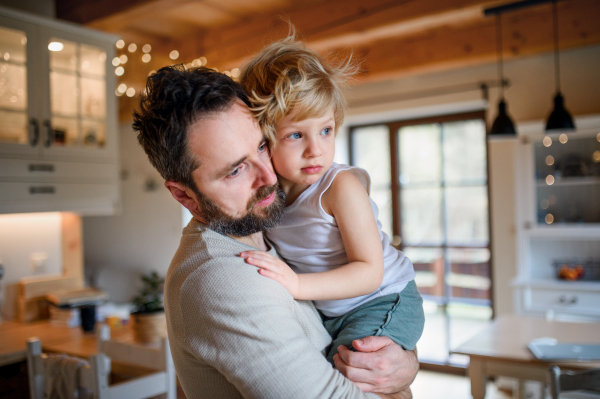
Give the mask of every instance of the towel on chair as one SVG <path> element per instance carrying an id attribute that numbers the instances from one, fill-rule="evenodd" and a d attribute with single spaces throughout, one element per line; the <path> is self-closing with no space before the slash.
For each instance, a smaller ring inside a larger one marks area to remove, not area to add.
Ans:
<path id="1" fill-rule="evenodd" d="M 45 360 L 45 373 L 44 377 L 45 381 L 45 398 L 50 399 L 87 399 L 92 397 L 92 392 L 85 389 L 80 389 L 80 384 L 79 377 L 81 368 L 88 366 L 88 362 L 82 359 L 65 355 L 49 355 Z"/>

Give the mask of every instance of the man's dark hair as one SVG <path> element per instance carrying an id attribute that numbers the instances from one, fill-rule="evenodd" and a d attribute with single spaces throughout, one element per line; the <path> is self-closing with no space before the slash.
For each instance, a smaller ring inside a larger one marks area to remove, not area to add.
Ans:
<path id="1" fill-rule="evenodd" d="M 174 65 L 162 68 L 148 78 L 146 86 L 146 93 L 139 96 L 139 109 L 133 112 L 133 129 L 138 132 L 138 141 L 148 156 L 151 163 L 158 171 L 164 179 L 182 183 L 197 192 L 197 188 L 191 174 L 200 164 L 188 150 L 188 129 L 198 119 L 208 115 L 225 111 L 239 99 L 249 106 L 248 99 L 241 86 L 229 77 L 206 67 L 186 69 L 183 65 Z"/>

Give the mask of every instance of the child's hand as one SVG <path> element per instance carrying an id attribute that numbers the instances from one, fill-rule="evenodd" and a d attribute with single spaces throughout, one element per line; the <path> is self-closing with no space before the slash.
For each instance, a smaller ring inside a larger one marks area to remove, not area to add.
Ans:
<path id="1" fill-rule="evenodd" d="M 268 253 L 261 251 L 245 251 L 239 255 L 246 260 L 246 262 L 259 268 L 259 273 L 276 281 L 283 285 L 296 300 L 300 290 L 300 283 L 298 275 L 284 262 Z"/>

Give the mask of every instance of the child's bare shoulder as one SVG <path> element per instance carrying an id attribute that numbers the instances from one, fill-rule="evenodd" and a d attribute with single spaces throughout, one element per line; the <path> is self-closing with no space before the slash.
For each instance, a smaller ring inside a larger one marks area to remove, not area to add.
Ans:
<path id="1" fill-rule="evenodd" d="M 345 201 L 363 195 L 368 198 L 367 190 L 357 177 L 350 170 L 344 170 L 339 172 L 338 172 L 328 189 L 324 192 L 321 198 L 321 204 L 323 208 L 328 214 L 333 215 L 333 210 L 341 201 Z"/>

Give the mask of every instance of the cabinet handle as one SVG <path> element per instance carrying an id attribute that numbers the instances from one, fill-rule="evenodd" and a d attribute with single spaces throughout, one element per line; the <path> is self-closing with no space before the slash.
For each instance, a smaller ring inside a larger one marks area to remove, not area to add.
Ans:
<path id="1" fill-rule="evenodd" d="M 54 140 L 54 130 L 52 129 L 51 122 L 48 120 L 44 120 L 44 125 L 46 128 L 47 135 L 46 136 L 46 140 L 44 144 L 45 147 L 50 147 L 52 143 Z"/>
<path id="2" fill-rule="evenodd" d="M 558 302 L 561 304 L 563 304 L 567 302 L 566 296 L 562 295 L 559 298 Z"/>
<path id="3" fill-rule="evenodd" d="M 33 195 L 34 194 L 54 194 L 55 192 L 55 187 L 53 186 L 41 186 L 35 187 L 31 186 L 30 188 L 29 186 L 29 193 Z"/>
<path id="4" fill-rule="evenodd" d="M 28 167 L 29 172 L 54 172 L 55 169 L 53 164 L 29 164 Z"/>
<path id="5" fill-rule="evenodd" d="M 576 296 L 574 296 L 569 300 L 569 304 L 576 304 L 578 301 L 578 297 Z"/>
<path id="6" fill-rule="evenodd" d="M 29 142 L 32 147 L 34 147 L 38 144 L 39 138 L 39 126 L 38 122 L 36 118 L 31 118 L 30 121 L 28 135 L 29 133 Z"/>

